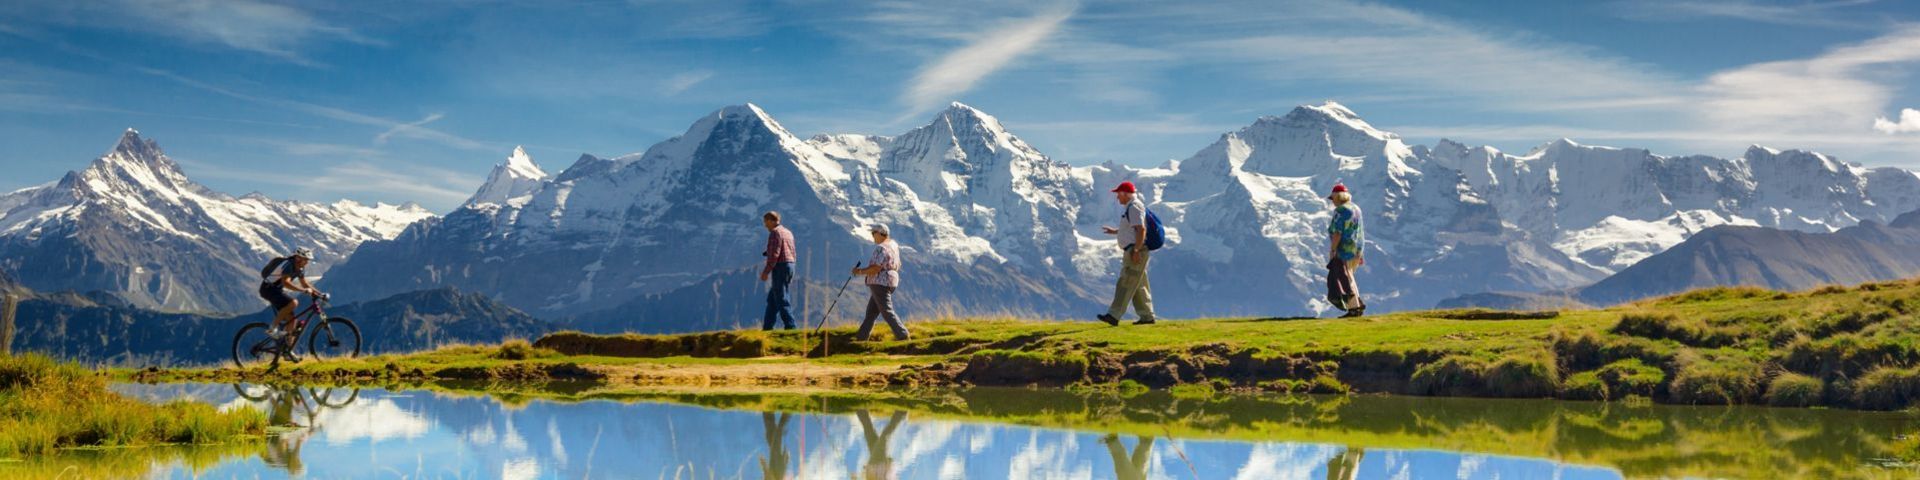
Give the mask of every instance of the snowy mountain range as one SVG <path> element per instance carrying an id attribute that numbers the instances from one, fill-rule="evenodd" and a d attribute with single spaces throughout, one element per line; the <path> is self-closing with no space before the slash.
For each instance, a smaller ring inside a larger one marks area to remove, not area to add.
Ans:
<path id="1" fill-rule="evenodd" d="M 887 223 L 908 252 L 906 303 L 948 314 L 1009 312 L 1082 317 L 1103 307 L 1120 251 L 1099 227 L 1118 224 L 1119 207 L 1107 191 L 1121 180 L 1135 181 L 1168 227 L 1171 246 L 1156 256 L 1152 276 L 1158 305 L 1169 316 L 1322 312 L 1325 193 L 1334 183 L 1346 183 L 1366 212 L 1369 248 L 1363 285 L 1377 308 L 1420 308 L 1465 292 L 1555 290 L 1589 284 L 1713 225 L 1759 225 L 1819 233 L 1920 208 L 1920 176 L 1900 169 L 1865 169 L 1814 153 L 1753 148 L 1741 159 L 1657 156 L 1641 150 L 1585 146 L 1561 139 L 1521 156 L 1444 141 L 1432 148 L 1408 144 L 1336 103 L 1303 107 L 1225 134 L 1189 158 L 1145 169 L 1110 163 L 1076 168 L 1053 161 L 980 110 L 956 103 L 925 125 L 896 136 L 841 134 L 799 138 L 754 104 L 723 108 L 697 121 L 683 134 L 636 154 L 607 158 L 585 155 L 552 177 L 518 151 L 499 166 L 466 207 L 410 227 L 394 240 L 371 242 L 332 275 L 329 288 L 358 299 L 446 285 L 490 294 L 540 315 L 574 315 L 672 329 L 676 316 L 695 315 L 752 315 L 761 292 L 747 279 L 765 235 L 756 219 L 763 210 L 781 210 L 800 241 L 804 283 L 837 286 L 849 261 L 865 258 L 864 224 Z M 706 320 L 708 324 L 751 323 L 746 318 Z"/>
<path id="2" fill-rule="evenodd" d="M 885 222 L 905 248 L 907 285 L 900 299 L 912 314 L 1027 314 L 1080 318 L 1103 309 L 1120 252 L 1100 227 L 1119 224 L 1119 209 L 1108 189 L 1132 180 L 1168 228 L 1170 246 L 1156 254 L 1151 276 L 1160 312 L 1171 317 L 1320 313 L 1328 188 L 1348 184 L 1365 213 L 1369 244 L 1361 285 L 1377 309 L 1422 308 L 1458 295 L 1490 291 L 1560 291 L 1594 283 L 1715 225 L 1753 225 L 1819 234 L 1920 209 L 1920 177 L 1908 170 L 1861 167 L 1815 153 L 1751 147 L 1742 158 L 1656 156 L 1644 150 L 1588 146 L 1560 139 L 1520 156 L 1443 140 L 1433 147 L 1412 144 L 1370 125 L 1348 108 L 1330 102 L 1256 120 L 1184 158 L 1146 169 L 1110 163 L 1076 167 L 1053 161 L 986 113 L 957 102 L 922 126 L 894 136 L 851 134 L 796 136 L 756 105 L 727 106 L 697 120 L 682 134 L 634 154 L 605 158 L 586 154 L 553 174 L 516 148 L 465 204 L 441 218 L 411 206 L 320 205 L 220 195 L 193 183 L 149 141 L 130 131 L 112 152 L 59 182 L 0 196 L 0 267 L 36 290 L 108 290 L 149 308 L 234 311 L 257 308 L 250 286 L 259 261 L 297 245 L 315 246 L 327 277 L 322 286 L 347 301 L 446 287 L 483 294 L 545 318 L 572 318 L 600 329 L 681 330 L 751 324 L 765 287 L 752 281 L 765 236 L 758 214 L 780 210 L 799 241 L 804 310 L 818 314 L 852 262 L 866 259 L 865 225 Z"/>
<path id="3" fill-rule="evenodd" d="M 56 182 L 0 195 L 0 266 L 26 287 L 40 291 L 105 291 L 143 308 L 177 311 L 228 312 L 255 311 L 267 305 L 255 295 L 259 269 L 268 259 L 304 246 L 315 250 L 317 263 L 310 275 L 324 275 L 326 267 L 345 259 L 362 242 L 391 238 L 409 224 L 433 215 L 416 205 L 364 205 L 349 201 L 324 204 L 272 200 L 258 193 L 233 198 L 193 182 L 157 145 L 129 128 L 111 150 L 83 170 L 72 171 Z"/>

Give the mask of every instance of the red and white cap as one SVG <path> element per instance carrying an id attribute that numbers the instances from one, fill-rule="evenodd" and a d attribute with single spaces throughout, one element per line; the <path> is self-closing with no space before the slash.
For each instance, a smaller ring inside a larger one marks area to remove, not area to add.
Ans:
<path id="1" fill-rule="evenodd" d="M 1130 181 L 1123 181 L 1111 192 L 1119 192 L 1136 193 L 1137 191 L 1135 185 Z"/>
<path id="2" fill-rule="evenodd" d="M 1332 198 L 1335 194 L 1342 193 L 1348 193 L 1348 188 L 1344 184 L 1340 183 L 1336 183 L 1332 188 L 1331 192 L 1327 198 Z"/>

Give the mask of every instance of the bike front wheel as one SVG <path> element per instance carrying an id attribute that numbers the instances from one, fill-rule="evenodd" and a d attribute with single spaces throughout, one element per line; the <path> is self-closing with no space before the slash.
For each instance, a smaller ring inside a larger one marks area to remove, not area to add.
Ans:
<path id="1" fill-rule="evenodd" d="M 361 352 L 362 342 L 359 328 L 351 320 L 344 318 L 330 318 L 323 322 L 309 328 L 312 332 L 308 341 L 309 353 L 315 360 L 329 360 L 355 358 Z"/>
<path id="2" fill-rule="evenodd" d="M 259 322 L 244 325 L 235 335 L 233 340 L 231 354 L 234 365 L 242 369 L 247 369 L 269 364 L 276 363 L 279 357 L 279 349 L 268 334 L 269 328 L 268 324 Z"/>

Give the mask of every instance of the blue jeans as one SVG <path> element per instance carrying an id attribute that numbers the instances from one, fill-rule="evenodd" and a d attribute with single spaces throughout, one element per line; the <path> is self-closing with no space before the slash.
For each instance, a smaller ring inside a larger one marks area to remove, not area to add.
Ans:
<path id="1" fill-rule="evenodd" d="M 788 298 L 788 293 L 792 280 L 792 262 L 782 262 L 775 265 L 770 275 L 771 286 L 767 297 L 767 305 L 763 319 L 763 330 L 773 330 L 777 314 L 783 320 L 786 328 L 791 330 L 796 328 L 793 318 L 789 310 L 790 302 Z"/>

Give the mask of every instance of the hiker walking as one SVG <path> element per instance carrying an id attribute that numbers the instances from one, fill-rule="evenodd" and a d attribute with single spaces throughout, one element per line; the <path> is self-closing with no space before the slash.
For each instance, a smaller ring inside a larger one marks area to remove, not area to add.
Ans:
<path id="1" fill-rule="evenodd" d="M 1120 183 L 1113 191 L 1118 202 L 1124 206 L 1122 228 L 1102 227 L 1106 234 L 1117 235 L 1118 244 L 1122 249 L 1122 269 L 1116 284 L 1116 291 L 1108 311 L 1097 316 L 1100 321 L 1117 327 L 1120 317 L 1125 315 L 1127 307 L 1131 304 L 1139 318 L 1134 325 L 1147 325 L 1155 323 L 1147 271 L 1151 248 L 1146 242 L 1149 235 L 1149 213 L 1138 197 L 1135 185 L 1129 181 Z"/>
<path id="2" fill-rule="evenodd" d="M 857 340 L 865 341 L 869 338 L 876 317 L 883 317 L 896 340 L 908 340 L 909 334 L 896 314 L 893 302 L 893 296 L 900 282 L 899 270 L 900 260 L 898 244 L 891 240 L 888 226 L 877 224 L 870 227 L 870 235 L 877 245 L 867 265 L 853 269 L 853 275 L 864 275 L 871 294 L 864 319 L 857 333 Z"/>
<path id="3" fill-rule="evenodd" d="M 765 264 L 758 278 L 763 282 L 772 281 L 766 300 L 767 304 L 763 319 L 763 330 L 773 330 L 777 315 L 784 323 L 785 329 L 794 330 L 796 326 L 789 308 L 790 304 L 788 292 L 793 278 L 793 269 L 796 255 L 792 232 L 780 224 L 781 218 L 778 212 L 768 211 L 763 216 L 763 224 L 769 232 L 764 253 Z"/>
<path id="4" fill-rule="evenodd" d="M 1327 231 L 1330 236 L 1330 259 L 1327 265 L 1328 273 L 1328 300 L 1333 306 L 1346 312 L 1341 318 L 1364 316 L 1365 304 L 1360 298 L 1354 275 L 1355 269 L 1365 263 L 1363 256 L 1364 237 L 1362 225 L 1362 213 L 1359 207 L 1353 204 L 1351 196 L 1345 184 L 1336 184 L 1328 198 L 1333 205 L 1333 211 Z"/>

